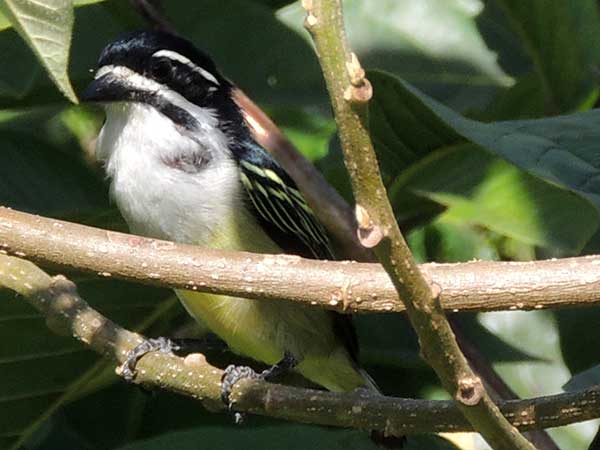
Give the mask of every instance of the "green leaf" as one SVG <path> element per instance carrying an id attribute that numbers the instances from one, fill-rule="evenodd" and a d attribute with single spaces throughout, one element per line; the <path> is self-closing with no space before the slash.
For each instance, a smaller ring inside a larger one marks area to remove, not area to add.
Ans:
<path id="1" fill-rule="evenodd" d="M 12 25 L 8 18 L 2 13 L 1 8 L 0 9 L 0 31 L 3 31 L 11 27 L 12 27 Z M 106 0 L 74 0 L 73 3 L 75 7 L 80 6 L 101 2 Z"/>
<path id="2" fill-rule="evenodd" d="M 381 72 L 369 72 L 374 88 L 374 97 L 370 107 L 370 128 L 384 180 L 389 187 L 389 194 L 399 221 L 405 224 L 426 213 L 435 214 L 439 212 L 430 206 L 431 201 L 449 209 L 445 216 L 446 222 L 482 225 L 505 236 L 512 237 L 524 243 L 552 248 L 571 254 L 578 253 L 598 228 L 599 221 L 598 212 L 588 198 L 574 195 L 568 190 L 576 187 L 567 177 L 570 169 L 579 165 L 581 153 L 593 160 L 592 150 L 599 137 L 593 119 L 587 118 L 579 123 L 573 115 L 550 119 L 485 124 L 465 118 L 436 102 L 410 85 Z M 559 135 L 564 159 L 558 164 L 552 159 L 536 161 L 537 168 L 523 163 L 524 155 L 537 150 L 526 133 L 548 136 Z M 557 173 L 564 181 L 563 186 L 548 183 L 540 169 Z M 504 144 L 501 131 L 515 129 L 513 141 Z M 560 120 L 574 123 L 569 127 L 554 124 Z M 498 157 L 509 159 L 515 166 L 502 161 Z M 588 145 L 588 153 L 583 153 L 581 147 Z M 532 172 L 527 174 L 518 168 Z"/>
<path id="3" fill-rule="evenodd" d="M 48 329 L 44 317 L 10 291 L 0 290 L 0 374 L 0 408 L 4 412 L 0 417 L 0 436 L 11 435 L 17 436 L 26 431 L 28 435 L 36 430 L 43 422 L 38 419 L 66 401 L 70 401 L 116 380 L 113 370 L 107 373 L 102 370 L 104 363 L 89 372 L 97 363 L 99 357 L 70 336 L 64 337 L 57 336 Z M 127 328 L 146 328 L 160 318 L 166 310 L 172 308 L 177 302 L 172 298 L 163 300 L 172 294 L 168 291 L 113 281 L 97 280 L 81 281 L 77 283 L 80 294 L 94 307 Z"/>
<path id="4" fill-rule="evenodd" d="M 513 363 L 497 363 L 493 365 L 497 372 L 520 397 L 529 398 L 561 392 L 563 384 L 570 379 L 570 374 L 562 359 L 558 331 L 552 312 L 548 311 L 522 312 L 518 311 L 505 311 L 492 313 L 478 314 L 479 320 L 484 327 L 507 343 L 525 352 L 533 352 L 543 359 Z M 551 431 L 551 435 L 561 449 L 586 449 L 590 439 L 586 437 L 592 430 L 584 424 L 580 423 Z"/>
<path id="5" fill-rule="evenodd" d="M 576 109 L 597 87 L 597 72 L 600 62 L 600 50 L 597 44 L 600 40 L 600 16 L 597 2 L 593 0 L 579 0 L 575 2 L 560 0 L 532 0 L 525 2 L 518 0 L 498 0 L 515 31 L 519 35 L 532 62 L 538 83 L 542 88 L 547 111 L 552 113 L 567 112 Z"/>
<path id="6" fill-rule="evenodd" d="M 435 97 L 461 110 L 484 107 L 494 95 L 512 85 L 514 81 L 499 67 L 495 53 L 488 48 L 478 29 L 477 20 L 485 5 L 478 0 L 466 2 L 461 0 L 345 0 L 344 5 L 344 17 L 351 48 L 355 51 L 364 67 L 382 69 L 399 75 Z M 305 12 L 297 2 L 277 12 L 278 17 L 309 40 L 309 36 L 303 28 Z"/>
<path id="7" fill-rule="evenodd" d="M 600 116 L 600 110 L 595 110 L 543 119 L 499 122 L 487 124 L 464 118 L 427 97 L 421 96 L 425 103 L 433 109 L 445 123 L 451 126 L 464 137 L 532 174 L 582 195 L 600 207 L 600 161 L 597 157 L 597 143 L 600 138 L 600 130 L 597 126 Z"/>
<path id="8" fill-rule="evenodd" d="M 557 311 L 554 312 L 556 321 L 560 334 L 560 345 L 564 361 L 569 368 L 572 374 L 577 374 L 599 363 L 598 350 L 594 345 L 582 345 L 582 342 L 596 343 L 600 341 L 600 330 L 598 326 L 600 322 L 600 308 L 576 308 Z"/>
<path id="9" fill-rule="evenodd" d="M 470 144 L 465 144 L 434 152 L 399 176 L 390 187 L 389 194 L 395 209 L 401 213 L 407 209 L 404 199 L 407 191 L 445 206 L 447 210 L 441 217 L 444 223 L 459 225 L 469 224 L 483 226 L 502 235 L 516 239 L 526 244 L 556 249 L 571 254 L 578 254 L 597 228 L 600 221 L 598 213 L 587 200 L 532 176 Z M 468 260 L 482 255 L 472 255 Z M 413 201 L 410 195 L 408 201 Z"/>
<path id="10" fill-rule="evenodd" d="M 44 3 L 30 0 L 4 0 L 0 5 L 2 11 L 12 24 L 20 35 L 24 39 L 46 69 L 50 77 L 56 85 L 71 102 L 78 103 L 77 97 L 72 87 L 67 73 L 74 16 L 73 11 L 73 3 L 69 0 L 46 0 Z"/>
<path id="11" fill-rule="evenodd" d="M 22 210 L 57 217 L 74 211 L 96 211 L 107 207 L 107 198 L 106 189 L 99 178 L 77 158 L 66 154 L 66 150 L 60 151 L 50 146 L 47 142 L 28 134 L 5 130 L 0 133 L 0 204 Z"/>
<path id="12" fill-rule="evenodd" d="M 282 425 L 249 428 L 215 427 L 209 426 L 196 428 L 191 430 L 164 434 L 155 438 L 136 442 L 119 448 L 119 450 L 161 450 L 165 448 L 176 448 L 180 450 L 197 450 L 200 441 L 206 448 L 213 450 L 240 448 L 251 450 L 256 450 L 268 448 L 279 449 L 299 450 L 324 448 L 334 450 L 338 449 L 359 450 L 380 448 L 368 440 L 368 433 L 364 431 L 356 431 L 301 425 Z M 410 436 L 405 450 L 427 449 L 432 450 L 457 450 L 455 446 L 440 437 L 434 436 Z"/>

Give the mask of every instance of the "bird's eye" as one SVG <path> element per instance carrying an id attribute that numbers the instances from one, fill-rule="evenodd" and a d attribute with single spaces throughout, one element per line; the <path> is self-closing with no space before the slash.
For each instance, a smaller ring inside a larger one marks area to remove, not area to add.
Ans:
<path id="1" fill-rule="evenodd" d="M 154 60 L 152 63 L 150 69 L 152 74 L 155 79 L 164 81 L 170 78 L 172 71 L 173 67 L 170 60 L 163 58 Z"/>

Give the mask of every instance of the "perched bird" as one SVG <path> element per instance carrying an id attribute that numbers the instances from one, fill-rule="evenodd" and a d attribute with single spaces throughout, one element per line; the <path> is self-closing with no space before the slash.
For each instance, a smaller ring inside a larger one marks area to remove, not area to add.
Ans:
<path id="1" fill-rule="evenodd" d="M 333 258 L 327 235 L 291 179 L 274 159 L 255 141 L 233 96 L 234 86 L 218 72 L 213 61 L 187 40 L 162 32 L 142 31 L 128 34 L 109 44 L 102 52 L 95 78 L 83 94 L 83 100 L 100 103 L 105 109 L 106 119 L 97 141 L 97 157 L 104 162 L 111 185 L 111 193 L 132 232 L 146 236 L 213 248 L 266 253 L 290 253 L 312 258 Z M 190 315 L 205 324 L 235 352 L 280 369 L 292 368 L 311 381 L 333 391 L 347 391 L 364 386 L 374 388 L 372 381 L 359 367 L 356 360 L 357 342 L 349 316 L 281 301 L 264 301 L 179 290 L 177 294 Z M 147 345 L 143 350 L 154 349 L 153 345 Z"/>

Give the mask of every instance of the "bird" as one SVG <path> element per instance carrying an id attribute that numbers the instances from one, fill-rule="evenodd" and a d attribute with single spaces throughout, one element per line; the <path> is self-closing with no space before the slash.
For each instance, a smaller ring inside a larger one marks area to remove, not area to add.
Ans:
<path id="1" fill-rule="evenodd" d="M 167 32 L 144 30 L 126 33 L 107 45 L 101 53 L 94 78 L 82 94 L 82 100 L 99 104 L 104 108 L 106 118 L 97 139 L 96 156 L 103 164 L 110 183 L 110 193 L 132 233 L 154 238 L 213 248 L 271 254 L 286 253 L 314 259 L 334 259 L 329 237 L 292 179 L 267 151 L 256 141 L 234 97 L 236 86 L 222 75 L 211 58 L 186 39 Z M 232 351 L 270 366 L 265 375 L 292 369 L 310 381 L 331 391 L 342 392 L 362 388 L 378 390 L 372 379 L 358 364 L 356 334 L 349 315 L 284 301 L 266 301 L 185 290 L 175 290 L 188 313 L 222 339 Z M 249 372 L 230 366 L 223 381 L 229 387 Z M 151 340 L 135 356 L 166 345 L 168 350 L 174 348 L 164 340 Z"/>

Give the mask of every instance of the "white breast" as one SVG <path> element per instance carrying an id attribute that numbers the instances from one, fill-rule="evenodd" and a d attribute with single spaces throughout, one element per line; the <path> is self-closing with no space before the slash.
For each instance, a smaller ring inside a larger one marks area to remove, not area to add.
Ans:
<path id="1" fill-rule="evenodd" d="M 125 219 L 134 233 L 186 243 L 206 244 L 215 228 L 232 212 L 237 210 L 240 199 L 240 188 L 238 170 L 227 148 L 227 138 L 215 127 L 207 130 L 192 139 L 170 120 L 150 106 L 136 103 L 115 103 L 107 106 L 107 120 L 98 138 L 97 155 L 99 159 L 105 161 L 107 173 L 112 180 L 111 189 L 112 195 Z M 175 155 L 198 153 L 210 154 L 210 167 L 195 172 L 181 170 L 164 163 Z"/>

